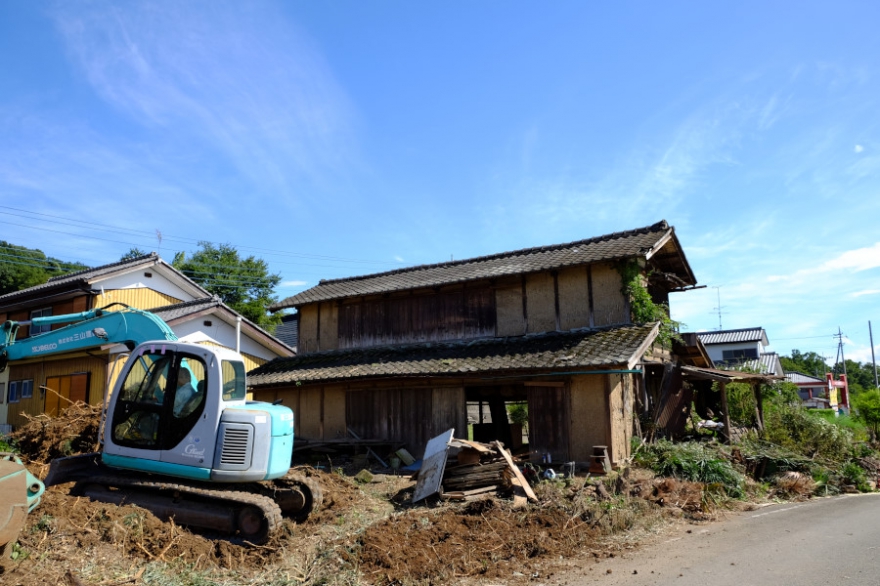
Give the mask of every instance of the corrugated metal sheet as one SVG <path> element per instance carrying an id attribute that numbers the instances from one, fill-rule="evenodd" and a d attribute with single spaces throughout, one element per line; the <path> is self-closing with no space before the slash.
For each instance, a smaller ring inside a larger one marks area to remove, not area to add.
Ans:
<path id="1" fill-rule="evenodd" d="M 784 374 L 787 381 L 797 384 L 806 385 L 820 385 L 824 386 L 826 381 L 823 379 L 797 372 L 789 372 Z"/>
<path id="2" fill-rule="evenodd" d="M 702 343 L 705 345 L 724 344 L 750 342 L 760 342 L 765 345 L 769 344 L 764 328 L 744 328 L 746 329 L 726 330 L 722 330 L 711 332 L 698 332 L 697 335 Z"/>

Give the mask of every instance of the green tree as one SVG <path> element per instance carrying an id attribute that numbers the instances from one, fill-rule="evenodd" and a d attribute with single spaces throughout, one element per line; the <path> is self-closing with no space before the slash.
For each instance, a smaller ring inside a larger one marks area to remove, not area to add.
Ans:
<path id="1" fill-rule="evenodd" d="M 248 319 L 271 331 L 281 320 L 280 314 L 270 315 L 267 311 L 267 306 L 277 301 L 273 291 L 282 278 L 277 274 L 271 274 L 266 262 L 253 256 L 242 258 L 235 247 L 229 244 L 216 245 L 206 241 L 199 242 L 200 249 L 188 257 L 182 252 L 176 254 L 172 262 L 173 266 L 213 294 L 217 295 L 222 301 Z"/>
<path id="2" fill-rule="evenodd" d="M 786 356 L 781 356 L 780 361 L 783 367 L 786 372 L 796 371 L 809 375 L 824 378 L 825 373 L 829 371 L 829 367 L 825 362 L 824 358 L 815 352 L 809 352 L 803 353 L 797 349 L 793 349 L 790 357 Z"/>
<path id="3" fill-rule="evenodd" d="M 89 268 L 81 263 L 70 263 L 46 256 L 41 250 L 28 248 L 11 244 L 5 241 L 0 241 L 0 295 L 9 293 L 44 283 L 51 277 Z"/>
<path id="4" fill-rule="evenodd" d="M 135 246 L 130 248 L 128 252 L 121 256 L 120 261 L 125 261 L 134 259 L 144 255 L 149 254 Z"/>
<path id="5" fill-rule="evenodd" d="M 869 430 L 874 441 L 876 441 L 880 435 L 880 389 L 875 389 L 864 391 L 852 397 L 852 402 L 856 418 L 864 423 Z"/>

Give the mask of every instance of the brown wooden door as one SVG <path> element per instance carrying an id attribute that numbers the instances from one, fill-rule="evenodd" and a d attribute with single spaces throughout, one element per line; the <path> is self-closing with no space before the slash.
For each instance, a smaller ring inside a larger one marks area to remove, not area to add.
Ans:
<path id="1" fill-rule="evenodd" d="M 48 377 L 46 381 L 44 412 L 52 417 L 56 417 L 65 409 L 73 403 L 79 401 L 88 402 L 88 388 L 89 376 L 87 372 L 70 375 L 53 377 Z"/>
<path id="2" fill-rule="evenodd" d="M 570 406 L 568 388 L 559 386 L 528 386 L 529 430 L 530 452 L 540 461 L 542 455 L 550 453 L 553 464 L 567 461 L 569 457 L 569 436 Z"/>

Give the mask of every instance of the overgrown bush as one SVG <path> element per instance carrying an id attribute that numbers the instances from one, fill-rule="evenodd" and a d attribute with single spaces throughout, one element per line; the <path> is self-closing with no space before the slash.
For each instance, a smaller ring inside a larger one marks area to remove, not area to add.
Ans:
<path id="1" fill-rule="evenodd" d="M 739 498 L 744 495 L 745 478 L 733 466 L 727 458 L 701 444 L 691 443 L 676 444 L 666 441 L 661 441 L 654 444 L 646 445 L 636 456 L 636 462 L 649 468 L 659 475 L 709 484 L 721 485 L 729 497 Z"/>
<path id="2" fill-rule="evenodd" d="M 840 462 L 848 459 L 853 443 L 853 434 L 849 430 L 809 414 L 806 409 L 798 406 L 782 405 L 765 413 L 765 426 L 763 437 L 765 441 L 785 447 L 811 458 L 819 456 Z"/>

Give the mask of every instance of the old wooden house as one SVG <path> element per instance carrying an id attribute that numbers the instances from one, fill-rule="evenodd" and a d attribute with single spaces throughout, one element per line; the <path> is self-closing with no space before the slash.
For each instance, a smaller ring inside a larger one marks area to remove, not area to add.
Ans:
<path id="1" fill-rule="evenodd" d="M 646 366 L 661 367 L 667 353 L 656 346 L 659 323 L 635 323 L 626 279 L 647 291 L 655 303 L 667 303 L 669 293 L 693 287 L 697 283 L 673 229 L 664 221 L 647 227 L 578 241 L 345 279 L 326 280 L 273 306 L 277 310 L 295 308 L 298 312 L 298 356 L 273 360 L 249 373 L 255 399 L 281 401 L 295 410 L 296 436 L 303 442 L 332 442 L 356 436 L 402 444 L 415 455 L 422 454 L 426 440 L 451 427 L 459 438 L 469 434 L 468 413 L 477 414 L 470 430 L 476 440 L 499 439 L 517 448 L 519 431 L 508 422 L 506 406 L 516 403 L 528 405 L 528 448 L 535 459 L 550 457 L 554 461 L 589 461 L 594 446 L 606 446 L 613 464 L 629 456 L 635 398 L 645 392 Z"/>
<path id="2" fill-rule="evenodd" d="M 292 349 L 237 313 L 152 252 L 135 258 L 53 278 L 46 283 L 0 296 L 0 320 L 27 321 L 34 317 L 75 313 L 119 303 L 154 312 L 166 322 L 180 339 L 193 342 L 220 345 L 240 350 L 248 368 L 254 368 L 275 358 L 294 355 Z M 26 360 L 11 364 L 0 376 L 0 425 L 19 425 L 25 422 L 24 415 L 55 414 L 71 401 L 102 402 L 106 387 L 121 364 L 116 362 L 116 357 L 127 352 L 123 345 L 108 345 L 100 348 Z M 36 328 L 22 326 L 16 338 L 23 343 L 29 336 L 64 327 L 59 325 Z"/>

